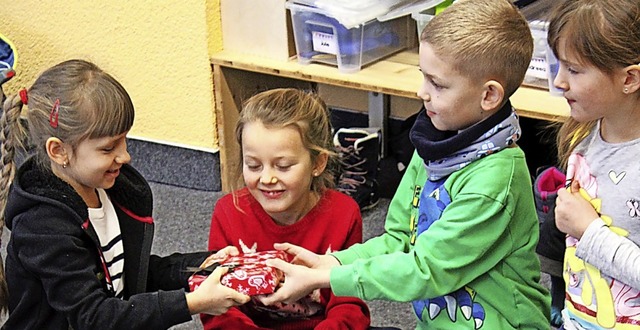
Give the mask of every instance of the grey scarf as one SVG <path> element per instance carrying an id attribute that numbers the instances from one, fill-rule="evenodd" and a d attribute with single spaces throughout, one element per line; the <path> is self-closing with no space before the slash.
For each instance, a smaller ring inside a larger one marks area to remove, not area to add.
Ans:
<path id="1" fill-rule="evenodd" d="M 518 117 L 508 101 L 502 108 L 489 118 L 457 133 L 440 131 L 435 128 L 426 114 L 420 113 L 410 134 L 411 140 L 415 146 L 418 153 L 423 159 L 430 180 L 434 181 L 445 177 L 478 159 L 513 145 L 520 138 L 521 132 Z"/>

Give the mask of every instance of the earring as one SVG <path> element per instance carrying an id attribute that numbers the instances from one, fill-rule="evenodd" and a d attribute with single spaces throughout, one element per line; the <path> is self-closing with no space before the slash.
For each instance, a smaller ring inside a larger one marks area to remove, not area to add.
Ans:
<path id="1" fill-rule="evenodd" d="M 627 87 L 625 87 L 623 91 L 626 95 L 629 91 Z"/>
<path id="2" fill-rule="evenodd" d="M 315 177 L 316 177 L 320 174 L 316 171 L 315 171 L 311 174 Z"/>
<path id="3" fill-rule="evenodd" d="M 68 164 L 68 161 L 65 160 L 62 165 L 63 168 L 67 168 Z"/>

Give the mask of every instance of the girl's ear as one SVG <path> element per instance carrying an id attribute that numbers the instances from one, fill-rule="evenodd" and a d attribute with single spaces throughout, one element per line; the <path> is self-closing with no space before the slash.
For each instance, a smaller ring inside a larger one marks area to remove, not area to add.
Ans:
<path id="1" fill-rule="evenodd" d="M 489 80 L 484 84 L 483 89 L 483 93 L 481 102 L 481 106 L 484 111 L 489 111 L 497 109 L 501 106 L 504 99 L 505 94 L 503 86 L 498 82 L 494 80 Z"/>
<path id="2" fill-rule="evenodd" d="M 629 66 L 625 68 L 625 79 L 623 89 L 623 93 L 633 93 L 640 89 L 640 64 L 635 64 Z"/>
<path id="3" fill-rule="evenodd" d="M 46 142 L 46 150 L 48 155 L 51 160 L 61 166 L 68 164 L 68 155 L 64 145 L 62 141 L 58 138 L 54 137 L 49 137 Z"/>
<path id="4" fill-rule="evenodd" d="M 328 154 L 324 152 L 321 152 L 316 158 L 312 173 L 314 177 L 320 175 L 325 169 L 327 165 L 328 161 Z"/>

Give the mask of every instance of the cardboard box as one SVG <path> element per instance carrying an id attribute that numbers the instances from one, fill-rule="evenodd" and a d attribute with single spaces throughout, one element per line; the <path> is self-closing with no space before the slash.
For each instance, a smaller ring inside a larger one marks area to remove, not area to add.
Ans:
<path id="1" fill-rule="evenodd" d="M 260 56 L 271 59 L 286 61 L 296 53 L 290 15 L 285 6 L 285 0 L 221 0 L 220 6 L 221 10 L 223 45 L 224 50 Z"/>
<path id="2" fill-rule="evenodd" d="M 399 119 L 403 120 L 411 116 L 419 111 L 422 107 L 423 101 L 417 98 L 408 98 L 396 96 L 390 96 L 390 117 L 395 119 Z"/>
<path id="3" fill-rule="evenodd" d="M 360 112 L 364 113 L 368 113 L 368 92 L 366 91 L 331 85 L 319 83 L 317 85 L 317 93 L 325 102 L 329 108 L 337 108 L 343 110 Z"/>
<path id="4" fill-rule="evenodd" d="M 363 113 L 368 113 L 368 92 L 350 88 L 318 83 L 317 88 L 318 95 L 324 100 L 328 107 L 349 111 L 353 111 Z M 405 119 L 419 111 L 422 105 L 422 101 L 417 98 L 410 98 L 395 96 L 390 96 L 390 108 L 389 117 L 396 119 Z"/>

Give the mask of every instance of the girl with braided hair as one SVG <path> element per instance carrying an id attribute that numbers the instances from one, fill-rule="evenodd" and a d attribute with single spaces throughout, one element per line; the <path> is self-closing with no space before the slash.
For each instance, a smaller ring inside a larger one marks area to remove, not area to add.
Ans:
<path id="1" fill-rule="evenodd" d="M 126 136 L 134 122 L 134 107 L 128 94 L 121 84 L 94 64 L 81 60 L 68 60 L 43 72 L 30 89 L 5 100 L 0 121 L 0 142 L 2 146 L 0 188 L 0 218 L 12 232 L 7 248 L 6 267 L 0 278 L 0 305 L 10 311 L 4 329 L 165 329 L 177 324 L 192 320 L 191 315 L 199 313 L 221 314 L 231 307 L 247 302 L 250 298 L 220 284 L 220 278 L 227 269 L 219 267 L 196 291 L 188 292 L 188 267 L 198 267 L 211 252 L 176 253 L 166 257 L 150 255 L 154 227 L 152 215 L 152 192 L 147 182 L 129 163 L 131 157 L 127 151 Z M 19 117 L 28 102 L 26 117 L 33 154 L 16 170 L 15 157 L 25 134 Z M 237 248 L 224 248 L 218 254 L 237 254 Z"/>

